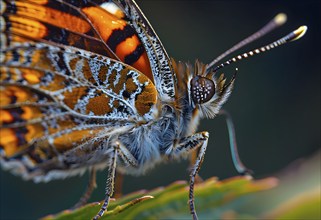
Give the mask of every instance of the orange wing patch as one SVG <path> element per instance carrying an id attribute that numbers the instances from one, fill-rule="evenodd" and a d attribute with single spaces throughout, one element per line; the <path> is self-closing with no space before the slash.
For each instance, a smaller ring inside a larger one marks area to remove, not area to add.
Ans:
<path id="1" fill-rule="evenodd" d="M 135 31 L 126 21 L 122 19 L 122 14 L 118 13 L 117 16 L 111 14 L 105 10 L 101 8 L 97 7 L 89 7 L 81 9 L 88 17 L 92 21 L 94 26 L 96 27 L 102 38 L 116 55 L 122 61 L 132 66 L 148 76 L 148 77 L 153 83 L 153 78 L 149 61 L 147 54 L 140 41 Z"/>
<path id="2" fill-rule="evenodd" d="M 39 94 L 36 94 L 30 91 L 30 89 L 22 87 L 10 85 L 7 86 L 4 86 L 0 87 L 1 98 L 0 101 L 0 107 L 4 107 L 8 105 L 26 103 L 35 103 L 44 100 L 51 102 L 43 96 Z"/>
<path id="3" fill-rule="evenodd" d="M 53 144 L 58 151 L 60 152 L 64 152 L 73 148 L 89 140 L 91 140 L 102 130 L 100 129 L 95 129 L 97 130 L 91 129 L 87 129 L 83 130 L 75 130 L 69 133 L 61 135 L 61 136 L 54 138 Z"/>
<path id="4" fill-rule="evenodd" d="M 153 82 L 154 82 L 148 57 L 146 52 L 135 30 L 124 19 L 124 13 L 116 9 L 113 12 L 103 7 L 94 6 L 81 8 L 77 10 L 68 6 L 69 4 L 61 3 L 67 12 L 61 10 L 58 2 L 48 4 L 47 1 L 36 1 L 32 0 L 27 2 L 23 1 L 16 1 L 7 3 L 16 10 L 9 10 L 5 12 L 7 16 L 4 27 L 8 28 L 11 37 L 3 38 L 10 46 L 11 42 L 18 42 L 37 41 L 47 41 L 65 45 L 69 45 L 111 57 L 121 61 L 132 66 L 143 73 Z"/>
<path id="5" fill-rule="evenodd" d="M 14 129 L 6 128 L 1 128 L 0 131 L 0 148 L 4 149 L 4 150 L 6 157 L 10 157 L 14 155 L 18 150 L 19 146 L 19 141 L 16 133 Z"/>
<path id="6" fill-rule="evenodd" d="M 101 8 L 97 7 L 86 7 L 88 8 L 83 8 L 82 11 L 86 14 L 90 21 L 92 21 L 93 26 L 97 29 L 101 36 L 105 43 L 115 29 L 124 29 L 124 28 L 127 24 L 125 21 L 114 16 L 109 13 Z"/>

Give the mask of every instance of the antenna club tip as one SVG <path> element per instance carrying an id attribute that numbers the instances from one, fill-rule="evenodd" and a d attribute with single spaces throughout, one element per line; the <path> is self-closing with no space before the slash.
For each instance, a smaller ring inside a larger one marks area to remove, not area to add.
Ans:
<path id="1" fill-rule="evenodd" d="M 276 15 L 274 19 L 275 23 L 279 25 L 283 25 L 287 20 L 287 15 L 284 13 L 280 13 Z"/>
<path id="2" fill-rule="evenodd" d="M 293 39 L 291 40 L 293 41 L 297 40 L 304 36 L 308 28 L 308 27 L 304 25 L 302 26 L 301 26 L 297 29 L 294 31 L 292 32 L 294 33 L 296 37 Z"/>

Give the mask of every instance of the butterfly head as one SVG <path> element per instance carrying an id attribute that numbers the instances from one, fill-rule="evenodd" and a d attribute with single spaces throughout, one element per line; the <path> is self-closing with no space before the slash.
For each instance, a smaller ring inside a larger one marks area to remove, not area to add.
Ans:
<path id="1" fill-rule="evenodd" d="M 200 111 L 202 117 L 211 118 L 215 117 L 218 113 L 221 107 L 227 100 L 233 88 L 234 83 L 235 79 L 235 74 L 232 78 L 228 83 L 223 73 L 218 76 L 217 77 L 217 73 L 211 70 L 207 69 L 207 66 L 200 62 L 196 60 L 194 71 L 191 75 L 189 82 L 189 96 L 190 102 L 192 106 Z"/>
<path id="2" fill-rule="evenodd" d="M 228 55 L 272 30 L 285 22 L 285 14 L 279 14 L 274 19 L 258 32 L 252 35 L 234 46 L 213 60 L 209 65 L 205 65 L 197 61 L 196 60 L 194 72 L 190 78 L 189 85 L 190 102 L 192 103 L 192 106 L 199 109 L 202 117 L 212 118 L 217 115 L 221 107 L 226 101 L 232 91 L 236 73 L 227 84 L 223 74 L 217 77 L 217 72 L 223 68 L 231 64 L 239 61 L 270 50 L 286 43 L 294 41 L 301 38 L 307 31 L 307 26 L 302 26 L 279 39 L 271 43 L 245 53 L 240 54 L 214 67 L 217 63 Z"/>

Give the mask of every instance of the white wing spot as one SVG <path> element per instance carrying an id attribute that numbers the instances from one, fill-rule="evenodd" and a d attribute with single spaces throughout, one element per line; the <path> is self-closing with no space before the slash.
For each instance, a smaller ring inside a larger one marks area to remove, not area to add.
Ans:
<path id="1" fill-rule="evenodd" d="M 120 11 L 119 7 L 114 3 L 110 2 L 106 2 L 100 5 L 100 7 L 104 9 L 108 12 L 114 15 L 118 12 L 116 11 Z"/>

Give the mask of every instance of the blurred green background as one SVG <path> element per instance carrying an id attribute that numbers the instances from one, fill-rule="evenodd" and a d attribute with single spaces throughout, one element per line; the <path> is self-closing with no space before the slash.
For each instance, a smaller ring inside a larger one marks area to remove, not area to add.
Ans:
<path id="1" fill-rule="evenodd" d="M 320 68 L 321 64 L 320 53 L 320 1 L 282 1 L 278 0 L 260 1 L 173 1 L 148 0 L 150 1 L 137 1 L 162 41 L 169 55 L 177 60 L 194 62 L 196 58 L 207 63 L 239 41 L 256 31 L 278 13 L 283 12 L 288 15 L 288 21 L 284 26 L 240 51 L 243 52 L 268 43 L 288 33 L 301 25 L 307 25 L 309 29 L 305 37 L 300 40 L 224 69 L 224 73 L 231 77 L 236 67 L 240 68 L 234 91 L 224 107 L 233 117 L 241 157 L 244 163 L 255 172 L 255 178 L 273 175 L 292 162 L 315 153 L 320 147 Z M 1 170 L 0 192 L 1 198 L 0 219 L 33 219 L 57 212 L 70 207 L 77 201 L 84 191 L 87 181 L 87 175 L 45 184 L 37 184 L 22 181 L 21 179 Z M 237 175 L 231 160 L 228 141 L 228 135 L 224 118 L 219 117 L 213 120 L 203 120 L 198 131 L 207 130 L 211 135 L 204 163 L 200 173 L 203 178 L 217 176 L 221 179 Z M 188 162 L 182 161 L 159 166 L 142 177 L 125 176 L 124 189 L 125 193 L 141 189 L 150 189 L 168 184 L 176 180 L 188 179 Z M 98 189 L 94 192 L 91 201 L 103 200 L 106 176 L 106 172 L 98 172 Z"/>

